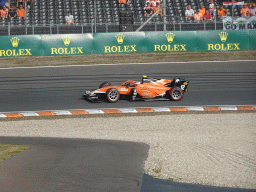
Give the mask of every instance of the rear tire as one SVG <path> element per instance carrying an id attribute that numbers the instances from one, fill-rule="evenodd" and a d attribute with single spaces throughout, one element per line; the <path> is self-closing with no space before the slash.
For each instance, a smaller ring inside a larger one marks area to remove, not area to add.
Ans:
<path id="1" fill-rule="evenodd" d="M 169 93 L 172 100 L 174 101 L 178 101 L 182 99 L 184 94 L 181 88 L 177 87 L 173 87 L 175 88 L 170 89 Z"/>
<path id="2" fill-rule="evenodd" d="M 108 101 L 112 103 L 117 102 L 119 100 L 120 96 L 120 94 L 118 90 L 114 88 L 111 88 L 107 90 L 106 95 Z"/>
<path id="3" fill-rule="evenodd" d="M 100 84 L 99 88 L 103 88 L 104 87 L 112 85 L 110 84 L 112 83 L 104 82 Z"/>

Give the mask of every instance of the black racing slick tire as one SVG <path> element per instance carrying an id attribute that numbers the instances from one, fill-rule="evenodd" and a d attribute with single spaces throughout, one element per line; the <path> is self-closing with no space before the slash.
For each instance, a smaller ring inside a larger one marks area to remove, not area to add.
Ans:
<path id="1" fill-rule="evenodd" d="M 170 96 L 173 101 L 178 101 L 182 99 L 184 94 L 182 89 L 178 87 L 175 87 L 171 88 L 169 92 Z"/>
<path id="2" fill-rule="evenodd" d="M 117 102 L 119 100 L 120 96 L 120 94 L 118 90 L 114 88 L 111 88 L 107 90 L 106 95 L 108 101 L 112 103 Z"/>
<path id="3" fill-rule="evenodd" d="M 103 88 L 104 87 L 112 85 L 110 84 L 112 83 L 104 82 L 100 84 L 99 88 Z"/>

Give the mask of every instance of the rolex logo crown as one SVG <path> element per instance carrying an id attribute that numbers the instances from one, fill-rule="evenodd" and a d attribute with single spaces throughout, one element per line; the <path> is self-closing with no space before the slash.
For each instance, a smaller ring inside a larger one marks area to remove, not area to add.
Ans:
<path id="1" fill-rule="evenodd" d="M 168 42 L 171 43 L 173 42 L 175 34 L 174 34 L 170 32 L 171 33 L 167 33 L 166 36 Z"/>
<path id="2" fill-rule="evenodd" d="M 14 37 L 10 39 L 11 42 L 13 47 L 18 47 L 19 41 L 21 39 L 16 38 L 18 37 Z"/>
<path id="3" fill-rule="evenodd" d="M 63 41 L 65 46 L 68 46 L 70 43 L 71 38 L 67 35 L 62 38 Z"/>
<path id="4" fill-rule="evenodd" d="M 227 40 L 228 34 L 227 32 L 221 32 L 219 35 L 222 42 L 225 42 Z"/>
<path id="5" fill-rule="evenodd" d="M 118 44 L 122 44 L 124 39 L 125 35 L 121 34 L 118 34 L 114 37 L 116 37 Z"/>

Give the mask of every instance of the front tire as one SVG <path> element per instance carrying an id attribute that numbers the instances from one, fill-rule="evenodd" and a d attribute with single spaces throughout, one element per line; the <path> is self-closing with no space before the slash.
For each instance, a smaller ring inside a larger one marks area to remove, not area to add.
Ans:
<path id="1" fill-rule="evenodd" d="M 182 99 L 184 94 L 181 88 L 177 87 L 173 87 L 175 88 L 170 89 L 169 93 L 172 100 L 174 101 L 178 101 Z"/>
<path id="2" fill-rule="evenodd" d="M 107 90 L 106 95 L 108 101 L 112 103 L 117 102 L 119 100 L 120 96 L 120 94 L 118 90 L 114 88 L 111 88 Z"/>

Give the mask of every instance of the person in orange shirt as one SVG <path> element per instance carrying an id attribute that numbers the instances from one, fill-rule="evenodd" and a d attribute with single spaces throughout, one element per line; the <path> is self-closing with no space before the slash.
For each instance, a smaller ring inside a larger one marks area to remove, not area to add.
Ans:
<path id="1" fill-rule="evenodd" d="M 25 8 L 24 10 L 22 5 L 19 5 L 19 9 L 17 11 L 17 17 L 25 17 Z"/>
<path id="2" fill-rule="evenodd" d="M 203 4 L 201 4 L 199 9 L 198 9 L 201 14 L 201 15 L 205 15 L 206 11 L 206 9 L 205 9 Z"/>
<path id="3" fill-rule="evenodd" d="M 250 10 L 247 6 L 247 3 L 244 3 L 244 5 L 240 12 L 242 17 L 250 16 Z"/>
<path id="4" fill-rule="evenodd" d="M 153 9 L 154 14 L 157 10 L 161 8 L 160 4 L 158 1 L 156 4 L 156 8 L 155 6 Z M 163 16 L 162 9 L 157 13 L 161 15 L 161 19 Z"/>
<path id="5" fill-rule="evenodd" d="M 8 16 L 8 10 L 4 4 L 2 11 L 1 9 L 0 12 L 1 10 L 0 14 L 1 18 L 7 18 Z"/>
<path id="6" fill-rule="evenodd" d="M 198 21 L 199 21 L 203 20 L 203 16 L 202 15 L 199 11 L 199 9 L 197 9 L 195 15 L 194 13 L 194 18 L 195 22 Z"/>
<path id="7" fill-rule="evenodd" d="M 225 8 L 223 8 L 223 5 L 221 5 L 219 10 L 218 11 L 218 17 L 221 18 L 224 16 L 227 16 L 227 12 Z"/>

